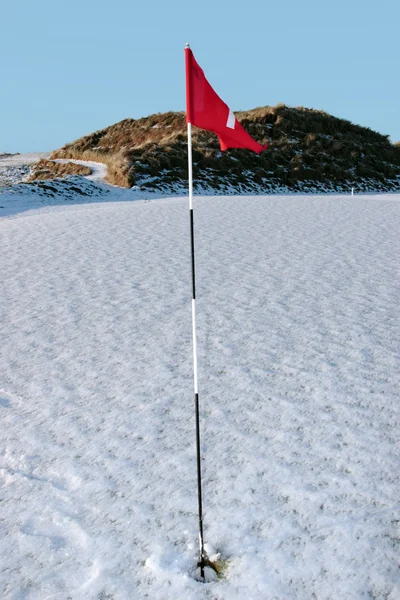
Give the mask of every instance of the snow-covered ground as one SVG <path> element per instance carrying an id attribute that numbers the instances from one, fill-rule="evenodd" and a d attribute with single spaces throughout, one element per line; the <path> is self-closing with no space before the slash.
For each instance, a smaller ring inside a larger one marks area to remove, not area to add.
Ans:
<path id="1" fill-rule="evenodd" d="M 197 508 L 191 351 L 191 288 L 187 198 L 47 207 L 44 196 L 35 204 L 31 196 L 0 196 L 9 209 L 0 220 L 1 283 L 0 290 L 0 411 L 2 422 L 0 437 L 0 597 L 9 600 L 203 600 L 399 600 L 400 593 L 398 561 L 400 533 L 399 488 L 400 196 L 292 196 L 195 198 L 199 373 L 202 432 L 205 538 L 230 564 L 223 580 L 203 585 L 190 576 L 197 559 Z M 110 191 L 102 200 L 114 200 Z"/>
<path id="2" fill-rule="evenodd" d="M 43 152 L 41 153 L 20 154 L 10 155 L 0 155 L 0 187 L 11 186 L 23 181 L 29 174 L 32 166 L 42 158 L 49 159 L 51 152 Z M 66 163 L 71 162 L 87 166 L 91 169 L 92 173 L 84 178 L 95 182 L 104 182 L 107 172 L 107 168 L 105 164 L 91 161 L 84 161 L 72 159 L 57 159 L 53 162 Z"/>
<path id="3" fill-rule="evenodd" d="M 39 161 L 40 159 L 45 158 L 45 159 L 49 158 L 50 154 L 49 152 L 39 152 L 37 153 L 16 154 L 4 155 L 0 155 L 0 166 L 18 166 L 28 164 L 32 164 Z"/>
<path id="4" fill-rule="evenodd" d="M 10 155 L 0 155 L 0 187 L 13 185 L 25 179 L 29 174 L 32 164 L 43 158 L 48 158 L 51 153 L 45 152 L 41 153 L 18 154 Z"/>
<path id="5" fill-rule="evenodd" d="M 84 177 L 87 179 L 93 181 L 100 182 L 104 182 L 107 174 L 107 166 L 103 163 L 92 161 L 87 161 L 75 159 L 55 159 L 54 162 L 63 163 L 67 163 L 71 162 L 80 165 L 89 167 L 92 171 L 90 175 Z"/>

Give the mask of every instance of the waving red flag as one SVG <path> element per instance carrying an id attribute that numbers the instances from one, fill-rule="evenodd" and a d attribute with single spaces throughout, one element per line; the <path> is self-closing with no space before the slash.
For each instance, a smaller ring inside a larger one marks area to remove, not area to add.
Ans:
<path id="1" fill-rule="evenodd" d="M 222 152 L 229 148 L 245 148 L 260 153 L 267 148 L 254 140 L 246 131 L 238 121 L 233 113 L 216 93 L 207 80 L 203 71 L 197 63 L 190 48 L 186 46 L 185 51 L 186 73 L 186 121 L 200 128 L 216 133 L 220 142 Z"/>

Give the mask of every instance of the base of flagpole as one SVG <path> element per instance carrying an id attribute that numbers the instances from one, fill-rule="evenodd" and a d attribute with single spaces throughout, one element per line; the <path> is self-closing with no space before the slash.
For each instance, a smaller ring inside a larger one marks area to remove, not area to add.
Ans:
<path id="1" fill-rule="evenodd" d="M 204 583 L 209 583 L 214 581 L 218 581 L 220 575 L 217 563 L 210 560 L 206 554 L 204 560 L 198 562 L 194 574 L 194 578 L 198 581 Z"/>
<path id="2" fill-rule="evenodd" d="M 214 549 L 208 544 L 205 545 L 210 547 L 210 555 L 208 555 L 206 550 L 205 553 L 203 564 L 199 561 L 193 573 L 193 577 L 198 581 L 204 583 L 209 583 L 217 581 L 224 577 L 229 566 L 230 561 L 221 557 L 221 553 L 216 553 Z"/>
<path id="3" fill-rule="evenodd" d="M 195 571 L 193 575 L 194 579 L 199 582 L 204 583 L 210 583 L 218 581 L 219 578 L 217 572 L 212 568 L 208 566 L 204 566 L 204 578 L 201 574 L 201 570 L 200 566 L 198 566 Z"/>

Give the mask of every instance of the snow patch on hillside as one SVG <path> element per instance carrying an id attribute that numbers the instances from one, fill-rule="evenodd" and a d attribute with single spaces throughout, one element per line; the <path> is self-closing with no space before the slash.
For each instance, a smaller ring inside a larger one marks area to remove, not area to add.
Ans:
<path id="1" fill-rule="evenodd" d="M 42 158 L 47 158 L 51 153 L 32 153 L 26 154 L 4 155 L 0 156 L 0 189 L 4 187 L 13 185 L 22 181 L 28 177 L 30 172 L 31 166 Z"/>
<path id="2" fill-rule="evenodd" d="M 0 217 L 15 215 L 22 212 L 39 209 L 47 209 L 52 206 L 62 206 L 74 204 L 81 204 L 97 202 L 104 200 L 110 194 L 110 190 L 105 186 L 99 185 L 84 178 L 79 176 L 72 176 L 64 179 L 60 179 L 41 181 L 37 181 L 30 183 L 21 182 L 0 191 Z"/>
<path id="3" fill-rule="evenodd" d="M 107 173 L 107 166 L 103 163 L 92 161 L 88 161 L 73 159 L 55 159 L 54 162 L 59 163 L 67 163 L 71 162 L 80 165 L 89 167 L 91 170 L 91 174 L 84 177 L 90 181 L 94 181 L 104 183 Z"/>

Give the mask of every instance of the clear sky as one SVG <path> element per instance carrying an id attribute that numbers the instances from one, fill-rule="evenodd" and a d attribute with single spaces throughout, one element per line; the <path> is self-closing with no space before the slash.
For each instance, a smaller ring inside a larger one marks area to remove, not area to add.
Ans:
<path id="1" fill-rule="evenodd" d="M 222 0 L 115 0 L 111 1 L 95 0 L 0 0 L 0 48 L 1 80 L 0 107 L 0 151 L 16 152 L 47 151 L 128 117 L 136 118 L 170 110 L 184 110 L 184 44 L 189 41 L 196 58 L 216 91 L 234 111 L 283 102 L 289 105 L 321 109 L 391 136 L 393 142 L 400 140 L 400 0 L 283 0 L 271 2 L 267 0 L 230 1 Z"/>

